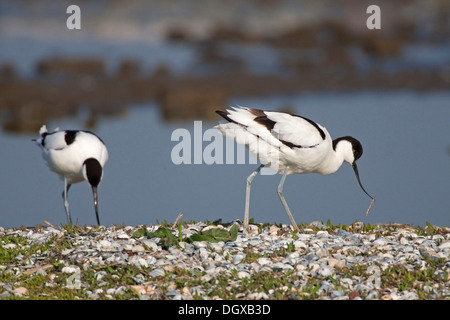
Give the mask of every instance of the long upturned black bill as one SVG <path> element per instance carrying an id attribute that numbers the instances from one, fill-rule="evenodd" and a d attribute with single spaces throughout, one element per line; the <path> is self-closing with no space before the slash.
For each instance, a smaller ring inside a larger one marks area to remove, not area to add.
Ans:
<path id="1" fill-rule="evenodd" d="M 368 193 L 364 188 L 362 185 L 361 181 L 360 180 L 358 169 L 355 161 L 352 165 L 353 168 L 357 178 L 359 184 L 364 192 L 373 200 L 374 198 L 370 195 Z"/>
<path id="2" fill-rule="evenodd" d="M 98 210 L 98 200 L 97 191 L 97 187 L 93 186 L 92 188 L 94 199 L 94 203 L 96 216 L 98 225 L 100 225 Z"/>

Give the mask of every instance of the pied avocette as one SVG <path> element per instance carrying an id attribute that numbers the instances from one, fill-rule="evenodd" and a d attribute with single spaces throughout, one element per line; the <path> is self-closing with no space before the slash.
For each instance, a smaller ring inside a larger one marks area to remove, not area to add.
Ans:
<path id="1" fill-rule="evenodd" d="M 372 199 L 372 205 L 374 198 L 367 193 L 361 183 L 356 162 L 362 156 L 363 150 L 360 142 L 355 138 L 347 136 L 333 140 L 326 128 L 305 117 L 279 112 L 264 111 L 259 109 L 240 107 L 232 110 L 222 111 L 215 111 L 229 122 L 215 126 L 225 137 L 233 139 L 238 143 L 246 145 L 251 153 L 257 156 L 261 165 L 247 177 L 244 222 L 244 227 L 248 227 L 249 219 L 250 190 L 252 181 L 265 165 L 283 175 L 276 191 L 277 192 L 294 229 L 299 230 L 283 195 L 283 186 L 287 175 L 292 174 L 318 173 L 325 175 L 336 172 L 344 161 L 352 165 L 359 184 L 364 192 Z"/>
<path id="2" fill-rule="evenodd" d="M 56 129 L 52 132 L 47 132 L 47 128 L 44 124 L 39 131 L 40 137 L 37 139 L 33 139 L 42 150 L 43 157 L 49 168 L 60 176 L 64 181 L 63 199 L 68 221 L 70 223 L 72 222 L 69 209 L 68 196 L 69 187 L 73 184 L 86 180 L 92 188 L 97 222 L 100 226 L 98 211 L 98 204 L 97 189 L 103 176 L 103 169 L 108 159 L 108 152 L 106 147 L 102 140 L 92 132 L 83 130 L 70 130 L 60 131 Z"/>

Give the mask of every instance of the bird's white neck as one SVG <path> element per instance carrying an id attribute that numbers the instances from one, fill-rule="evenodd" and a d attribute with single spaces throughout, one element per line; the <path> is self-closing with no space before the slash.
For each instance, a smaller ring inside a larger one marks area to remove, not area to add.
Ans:
<path id="1" fill-rule="evenodd" d="M 345 140 L 341 140 L 336 144 L 335 148 L 330 150 L 328 157 L 324 161 L 317 172 L 321 174 L 331 174 L 335 172 L 340 168 L 344 161 L 348 162 L 348 163 L 352 164 L 354 160 L 354 157 L 352 145 L 349 141 Z"/>

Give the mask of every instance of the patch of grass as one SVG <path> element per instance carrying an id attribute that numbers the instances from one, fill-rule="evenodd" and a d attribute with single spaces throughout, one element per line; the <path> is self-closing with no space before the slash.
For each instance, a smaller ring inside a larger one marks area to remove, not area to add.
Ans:
<path id="1" fill-rule="evenodd" d="M 417 226 L 414 228 L 417 234 L 420 236 L 440 235 L 445 235 L 446 233 L 446 231 L 442 228 L 435 226 L 428 222 L 427 221 L 425 226 Z"/>
<path id="2" fill-rule="evenodd" d="M 146 237 L 151 238 L 156 237 L 160 238 L 160 242 L 164 248 L 168 248 L 172 246 L 176 245 L 180 242 L 184 242 L 191 243 L 195 241 L 217 242 L 222 241 L 235 241 L 237 237 L 238 229 L 236 225 L 232 226 L 229 231 L 225 229 L 219 228 L 215 228 L 209 229 L 205 231 L 201 231 L 192 235 L 188 237 L 183 238 L 181 224 L 178 224 L 177 227 L 178 233 L 178 237 L 172 233 L 171 229 L 164 227 L 160 227 L 154 232 L 150 232 L 145 228 L 141 228 L 134 232 L 132 236 L 136 238 L 142 237 Z"/>
<path id="3" fill-rule="evenodd" d="M 390 266 L 383 271 L 381 275 L 382 286 L 389 287 L 395 287 L 399 289 L 399 291 L 416 291 L 420 299 L 424 299 L 429 295 L 424 290 L 424 286 L 431 286 L 436 283 L 438 283 L 443 287 L 449 284 L 448 276 L 440 277 L 435 271 L 437 270 L 433 267 L 423 269 L 409 270 L 403 266 L 397 265 L 395 266 Z"/>
<path id="4" fill-rule="evenodd" d="M 28 259 L 34 255 L 39 254 L 46 251 L 51 247 L 46 243 L 40 244 L 33 243 L 29 245 L 27 240 L 21 236 L 5 236 L 0 239 L 0 264 L 10 264 L 14 262 L 21 256 L 19 260 L 25 264 Z M 4 245 L 12 244 L 17 246 L 10 248 L 4 246 Z"/>
<path id="5" fill-rule="evenodd" d="M 296 297 L 297 291 L 293 284 L 297 278 L 294 272 L 289 271 L 285 272 L 278 271 L 276 272 L 266 272 L 254 273 L 248 278 L 237 279 L 237 270 L 234 274 L 229 275 L 221 274 L 212 281 L 208 296 L 212 298 L 231 299 L 236 299 L 243 298 L 252 293 L 258 293 L 263 292 L 272 298 L 270 299 L 280 299 L 284 300 Z"/>

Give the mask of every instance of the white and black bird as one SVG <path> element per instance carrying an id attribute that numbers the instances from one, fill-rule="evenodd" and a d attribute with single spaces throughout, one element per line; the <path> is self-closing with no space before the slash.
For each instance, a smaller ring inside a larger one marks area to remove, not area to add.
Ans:
<path id="1" fill-rule="evenodd" d="M 282 175 L 277 191 L 288 216 L 294 229 L 298 231 L 298 227 L 287 204 L 283 195 L 283 186 L 287 175 L 294 174 L 317 173 L 327 175 L 336 172 L 344 161 L 352 165 L 359 184 L 364 192 L 371 198 L 373 203 L 374 198 L 367 193 L 361 183 L 356 162 L 362 156 L 363 150 L 360 142 L 353 137 L 347 136 L 333 140 L 325 127 L 303 117 L 280 112 L 273 112 L 241 107 L 225 111 L 215 111 L 229 122 L 215 126 L 225 137 L 233 139 L 238 143 L 246 145 L 262 164 L 247 177 L 245 212 L 244 219 L 244 227 L 248 226 L 249 216 L 250 187 L 254 178 L 265 165 L 269 167 Z"/>
<path id="2" fill-rule="evenodd" d="M 56 129 L 52 132 L 48 132 L 45 124 L 39 131 L 40 137 L 32 140 L 42 149 L 42 155 L 48 166 L 51 170 L 59 175 L 64 181 L 63 199 L 68 221 L 72 223 L 69 207 L 68 198 L 68 192 L 71 185 L 86 180 L 92 188 L 97 222 L 100 226 L 98 211 L 98 202 L 97 189 L 103 176 L 103 169 L 108 159 L 108 152 L 106 147 L 102 140 L 96 135 L 90 131 L 78 130 L 70 130 L 60 131 Z"/>

